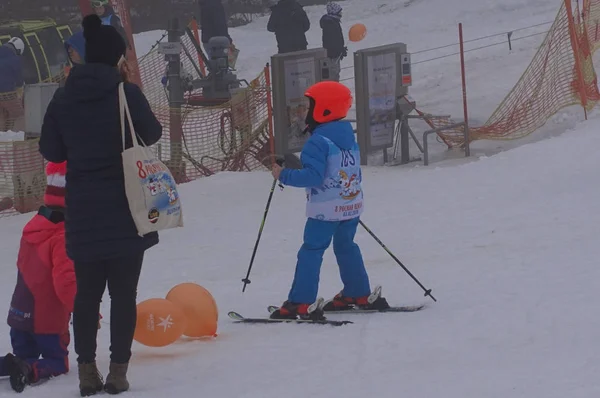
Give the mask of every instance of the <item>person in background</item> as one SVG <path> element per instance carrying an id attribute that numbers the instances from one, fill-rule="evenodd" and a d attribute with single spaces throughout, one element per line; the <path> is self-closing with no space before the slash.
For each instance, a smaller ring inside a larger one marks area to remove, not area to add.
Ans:
<path id="1" fill-rule="evenodd" d="M 85 39 L 82 32 L 77 32 L 70 37 L 64 44 L 70 61 L 73 66 L 83 64 L 85 63 Z M 72 67 L 68 65 L 65 69 L 65 75 L 68 76 Z"/>
<path id="2" fill-rule="evenodd" d="M 320 19 L 320 26 L 322 29 L 322 40 L 323 46 L 327 51 L 327 56 L 330 60 L 330 80 L 339 81 L 340 77 L 341 65 L 340 67 L 341 60 L 347 56 L 347 47 L 345 47 L 344 37 L 341 26 L 342 8 L 338 3 L 330 2 L 326 6 L 326 14 Z"/>
<path id="3" fill-rule="evenodd" d="M 113 8 L 109 3 L 109 0 L 92 0 L 91 3 L 94 13 L 99 16 L 102 21 L 102 24 L 114 27 L 120 34 L 125 42 L 127 48 L 131 48 L 124 28 L 121 20 L 116 14 Z"/>
<path id="4" fill-rule="evenodd" d="M 65 186 L 66 164 L 62 163 L 48 163 L 46 169 L 47 185 L 44 197 L 44 204 L 23 229 L 17 264 L 17 281 L 12 298 L 8 315 L 8 323 L 13 351 L 0 359 L 0 376 L 10 376 L 10 386 L 17 392 L 22 392 L 26 385 L 35 383 L 41 380 L 67 373 L 69 369 L 68 348 L 70 342 L 69 323 L 76 292 L 76 282 L 73 262 L 67 257 L 65 241 Z"/>
<path id="5" fill-rule="evenodd" d="M 211 53 L 208 44 L 209 40 L 214 37 L 227 37 L 233 46 L 233 42 L 231 36 L 229 35 L 228 28 L 227 19 L 224 7 L 221 0 L 199 0 L 198 2 L 200 9 L 200 17 L 201 39 L 204 48 L 208 58 L 211 59 Z"/>
<path id="6" fill-rule="evenodd" d="M 278 3 L 270 7 L 272 12 L 267 25 L 267 30 L 275 34 L 278 47 L 278 54 L 306 50 L 308 45 L 306 37 L 306 33 L 310 28 L 310 22 L 306 13 L 302 6 L 295 0 L 279 0 Z"/>
<path id="7" fill-rule="evenodd" d="M 70 60 L 74 65 L 81 64 L 85 63 L 85 39 L 82 30 L 72 35 L 65 43 L 65 48 L 68 54 Z"/>
<path id="8" fill-rule="evenodd" d="M 129 390 L 127 375 L 137 316 L 136 300 L 138 284 L 146 250 L 158 244 L 159 238 L 156 232 L 139 237 L 126 194 L 121 151 L 133 145 L 129 127 L 125 126 L 125 144 L 121 130 L 118 89 L 123 81 L 122 75 L 126 49 L 124 40 L 114 27 L 103 24 L 99 17 L 93 14 L 85 17 L 82 23 L 85 42 L 85 63 L 73 68 L 64 88 L 59 88 L 47 108 L 42 127 L 39 148 L 43 157 L 50 162 L 67 161 L 66 201 L 69 214 L 65 222 L 67 253 L 74 263 L 77 286 L 73 315 L 73 327 L 78 366 L 79 388 L 81 396 L 92 396 L 103 390 L 110 394 L 117 394 Z M 140 88 L 134 84 L 125 82 L 124 89 L 136 133 L 147 146 L 154 145 L 162 137 L 162 128 Z M 98 313 L 107 284 L 110 297 L 110 360 L 109 371 L 105 384 L 96 364 Z"/>
<path id="9" fill-rule="evenodd" d="M 13 37 L 7 43 L 0 47 L 0 131 L 23 130 L 24 115 L 22 102 L 24 85 L 22 58 L 25 51 L 25 44 L 21 38 Z"/>

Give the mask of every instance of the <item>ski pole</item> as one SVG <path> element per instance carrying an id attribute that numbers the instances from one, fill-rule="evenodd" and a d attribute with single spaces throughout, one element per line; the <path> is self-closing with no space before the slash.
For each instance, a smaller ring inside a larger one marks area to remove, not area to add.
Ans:
<path id="1" fill-rule="evenodd" d="M 425 292 L 424 296 L 426 297 L 429 296 L 434 302 L 438 302 L 431 293 L 433 291 L 430 289 L 426 289 L 419 281 L 400 261 L 386 246 L 360 219 L 359 221 L 360 225 L 372 236 L 389 255 L 395 260 L 397 264 L 401 266 L 406 272 Z"/>
<path id="2" fill-rule="evenodd" d="M 253 251 L 249 267 L 247 273 L 246 277 L 241 281 L 244 282 L 242 292 L 245 292 L 246 286 L 251 283 L 249 278 L 258 247 L 265 224 L 267 216 L 272 199 L 277 183 L 277 179 L 274 179 L 271 187 L 266 206 L 264 214 L 262 219 L 257 238 Z M 283 160 L 277 158 L 276 163 L 281 166 L 283 165 Z"/>

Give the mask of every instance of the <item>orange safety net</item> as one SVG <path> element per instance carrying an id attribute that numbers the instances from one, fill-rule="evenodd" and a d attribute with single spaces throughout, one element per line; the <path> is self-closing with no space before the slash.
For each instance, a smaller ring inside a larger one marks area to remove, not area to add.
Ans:
<path id="1" fill-rule="evenodd" d="M 268 167 L 271 163 L 271 139 L 272 135 L 270 119 L 271 111 L 269 72 L 268 67 L 246 87 L 243 83 L 241 88 L 233 92 L 231 100 L 217 104 L 202 97 L 201 90 L 187 91 L 180 111 L 169 106 L 168 90 L 160 80 L 166 75 L 167 62 L 164 55 L 159 54 L 157 49 L 153 49 L 150 53 L 140 59 L 139 64 L 145 94 L 155 114 L 163 126 L 163 137 L 156 146 L 157 153 L 176 175 L 177 181 L 184 182 L 223 171 L 249 171 Z M 183 49 L 181 55 L 184 76 L 198 79 L 198 54 L 191 40 L 186 36 L 181 36 Z M 181 119 L 181 131 L 177 126 Z"/>
<path id="2" fill-rule="evenodd" d="M 514 140 L 529 135 L 542 126 L 561 109 L 573 105 L 582 105 L 587 110 L 591 109 L 600 98 L 596 82 L 597 80 L 591 57 L 591 45 L 588 39 L 589 27 L 586 31 L 584 21 L 580 16 L 578 9 L 571 10 L 571 4 L 566 0 L 562 5 L 554 22 L 530 64 L 518 82 L 482 127 L 470 127 L 470 141 L 482 139 L 493 140 Z M 465 145 L 462 129 L 448 131 L 444 131 L 439 134 L 449 147 Z"/>

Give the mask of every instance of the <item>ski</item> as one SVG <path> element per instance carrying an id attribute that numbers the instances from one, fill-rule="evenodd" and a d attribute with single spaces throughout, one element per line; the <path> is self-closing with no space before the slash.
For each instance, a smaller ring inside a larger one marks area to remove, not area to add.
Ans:
<path id="1" fill-rule="evenodd" d="M 349 321 L 327 320 L 315 320 L 293 319 L 281 319 L 259 318 L 247 318 L 238 313 L 234 311 L 230 311 L 228 314 L 229 318 L 233 319 L 237 323 L 254 323 L 258 324 L 281 323 L 292 323 L 317 324 L 337 326 L 341 326 L 347 324 L 352 324 L 353 322 Z"/>
<path id="2" fill-rule="evenodd" d="M 371 309 L 366 309 L 354 308 L 346 310 L 330 311 L 325 311 L 325 314 L 354 314 L 377 313 L 385 313 L 389 312 L 396 313 L 400 313 L 415 312 L 420 310 L 424 308 L 425 304 L 420 305 L 404 306 L 397 306 L 379 310 Z M 269 306 L 268 308 L 269 314 L 280 308 L 276 306 Z"/>

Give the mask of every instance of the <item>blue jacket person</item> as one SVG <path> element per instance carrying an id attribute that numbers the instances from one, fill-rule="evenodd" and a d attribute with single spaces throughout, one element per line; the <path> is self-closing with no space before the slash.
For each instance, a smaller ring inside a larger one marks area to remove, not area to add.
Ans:
<path id="1" fill-rule="evenodd" d="M 306 213 L 307 219 L 304 231 L 304 242 L 298 253 L 295 275 L 287 301 L 270 317 L 279 318 L 323 319 L 323 310 L 345 310 L 356 306 L 376 309 L 389 307 L 384 297 L 371 297 L 369 280 L 360 249 L 354 241 L 360 217 L 364 209 L 360 152 L 351 124 L 341 120 L 346 117 L 352 103 L 352 95 L 347 87 L 337 82 L 325 81 L 314 85 L 304 92 L 310 103 L 306 120 L 311 136 L 304 145 L 301 155 L 302 169 L 282 169 L 278 166 L 273 167 L 273 176 L 285 185 L 305 188 L 307 197 Z M 320 270 L 325 251 L 333 240 L 333 251 L 337 260 L 344 289 L 322 308 L 316 309 L 308 308 L 317 298 Z"/>

